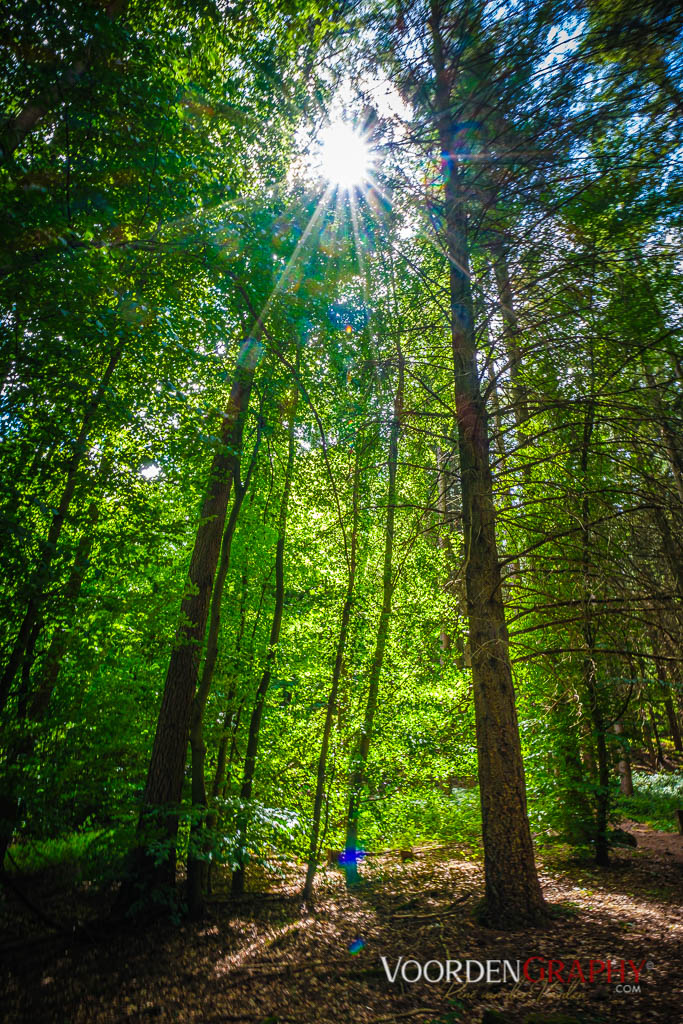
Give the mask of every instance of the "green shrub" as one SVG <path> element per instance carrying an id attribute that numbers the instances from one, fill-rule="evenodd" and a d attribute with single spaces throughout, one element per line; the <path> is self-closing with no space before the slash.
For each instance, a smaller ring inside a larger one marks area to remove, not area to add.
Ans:
<path id="1" fill-rule="evenodd" d="M 617 803 L 618 810 L 623 816 L 648 825 L 656 830 L 673 832 L 678 831 L 674 815 L 675 810 L 683 807 L 683 772 L 678 771 L 674 773 L 665 773 L 649 774 L 641 772 L 633 772 L 634 793 L 632 797 L 619 796 Z"/>

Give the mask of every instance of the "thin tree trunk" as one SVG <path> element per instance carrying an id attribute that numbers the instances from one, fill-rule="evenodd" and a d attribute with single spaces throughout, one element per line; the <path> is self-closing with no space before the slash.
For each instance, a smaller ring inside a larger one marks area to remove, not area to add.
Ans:
<path id="1" fill-rule="evenodd" d="M 352 524 L 347 566 L 348 571 L 347 586 L 342 612 L 330 690 L 327 703 L 320 754 L 318 761 L 312 817 L 312 823 L 306 876 L 302 896 L 303 900 L 310 903 L 312 899 L 312 891 L 317 865 L 321 815 L 324 793 L 328 751 L 344 657 L 353 602 L 357 562 L 358 518 L 358 497 L 359 493 L 361 456 L 360 451 L 360 439 L 357 437 L 352 500 Z"/>
<path id="2" fill-rule="evenodd" d="M 606 730 L 599 697 L 595 663 L 592 656 L 587 656 L 584 662 L 584 682 L 588 695 L 588 703 L 596 739 L 598 785 L 595 799 L 596 803 L 595 833 L 594 842 L 596 863 L 600 866 L 607 866 L 609 862 L 609 852 L 607 831 L 609 816 L 609 765 L 606 741 Z"/>
<path id="3" fill-rule="evenodd" d="M 581 516 L 583 587 L 583 635 L 586 652 L 583 664 L 583 679 L 587 697 L 588 709 L 595 737 L 597 764 L 597 786 L 595 800 L 596 809 L 594 843 L 596 863 L 601 866 L 609 865 L 609 852 L 607 831 L 609 815 L 609 765 L 606 740 L 606 728 L 601 704 L 595 657 L 595 636 L 592 618 L 592 591 L 590 575 L 591 563 L 591 529 L 588 473 L 590 446 L 594 425 L 594 402 L 592 394 L 585 415 L 580 464 L 582 493 Z"/>
<path id="4" fill-rule="evenodd" d="M 404 360 L 399 348 L 398 367 L 398 382 L 390 431 L 388 464 L 387 512 L 383 572 L 383 599 L 379 619 L 374 653 L 370 668 L 368 691 L 364 720 L 357 748 L 353 755 L 350 778 L 345 851 L 345 865 L 347 884 L 353 884 L 357 879 L 358 825 L 362 793 L 376 710 L 380 680 L 391 619 L 393 586 L 392 567 L 396 496 L 396 479 L 398 460 L 398 451 L 403 405 L 404 377 Z"/>
<path id="5" fill-rule="evenodd" d="M 641 724 L 644 744 L 648 754 L 652 768 L 656 769 L 660 767 L 652 740 L 652 733 L 647 710 L 643 707 L 641 717 Z"/>
<path id="6" fill-rule="evenodd" d="M 665 510 L 655 503 L 652 509 L 654 518 L 661 536 L 663 551 L 675 584 L 678 601 L 683 605 L 683 554 L 679 543 L 672 530 Z"/>
<path id="7" fill-rule="evenodd" d="M 445 468 L 446 457 L 438 445 L 436 455 L 437 483 L 437 499 L 440 521 L 437 533 L 437 545 L 446 557 L 447 571 L 446 589 L 450 589 L 451 580 L 452 576 L 450 562 L 448 558 L 449 546 L 446 536 L 447 524 L 447 498 Z M 442 621 L 440 628 L 440 641 L 441 645 L 440 666 L 444 668 L 445 660 L 444 656 L 451 648 L 451 638 L 446 627 L 446 623 Z"/>
<path id="8" fill-rule="evenodd" d="M 644 365 L 644 372 L 652 400 L 657 422 L 663 438 L 669 464 L 674 480 L 679 500 L 683 506 L 683 461 L 679 447 L 679 440 L 676 433 L 672 428 L 662 401 L 660 389 L 652 373 Z"/>
<path id="9" fill-rule="evenodd" d="M 206 877 L 206 860 L 201 857 L 202 835 L 204 828 L 204 816 L 207 805 L 205 778 L 205 764 L 206 748 L 203 731 L 204 713 L 211 690 L 218 653 L 218 640 L 220 628 L 220 616 L 224 587 L 229 567 L 231 547 L 239 515 L 255 464 L 260 443 L 261 425 L 259 421 L 256 442 L 244 481 L 240 480 L 239 454 L 236 454 L 234 499 L 223 537 L 220 560 L 213 590 L 204 664 L 200 683 L 193 701 L 190 724 L 190 736 L 193 816 L 190 833 L 190 843 L 187 862 L 187 878 L 188 904 L 190 915 L 196 919 L 203 913 L 203 888 Z"/>
<path id="10" fill-rule="evenodd" d="M 63 655 L 67 647 L 70 630 L 59 623 L 56 627 L 43 665 L 39 687 L 32 693 L 30 674 L 35 654 L 35 646 L 43 623 L 38 619 L 35 623 L 24 656 L 22 667 L 22 680 L 18 695 L 18 716 L 22 719 L 29 718 L 33 724 L 44 720 L 57 681 Z M 67 615 L 73 616 L 86 570 L 94 538 L 92 532 L 98 518 L 99 508 L 93 501 L 88 508 L 89 526 L 80 538 L 64 594 L 63 602 Z M 15 830 L 19 811 L 19 797 L 8 792 L 3 803 L 4 811 L 0 812 L 0 868 Z M 19 743 L 8 750 L 4 766 L 5 773 L 15 764 L 18 756 L 27 754 L 34 749 L 35 737 L 29 733 L 22 737 Z"/>
<path id="11" fill-rule="evenodd" d="M 503 243 L 499 242 L 494 248 L 494 270 L 503 322 L 503 332 L 512 388 L 513 410 L 515 421 L 518 431 L 529 418 L 527 390 L 521 378 L 521 356 L 519 348 L 519 326 L 514 304 L 507 260 Z"/>
<path id="12" fill-rule="evenodd" d="M 660 737 L 653 709 L 650 704 L 648 706 L 648 711 L 652 732 L 655 739 L 657 754 L 657 766 L 661 769 L 665 768 L 666 764 Z"/>
<path id="13" fill-rule="evenodd" d="M 41 721 L 46 712 L 58 679 L 63 657 L 67 650 L 73 630 L 73 624 L 67 626 L 62 618 L 55 627 L 40 675 L 40 683 L 31 697 L 28 711 L 29 717 L 35 721 Z M 88 526 L 79 539 L 72 567 L 64 593 L 63 603 L 67 615 L 73 617 L 87 569 L 94 541 L 94 532 L 99 516 L 99 507 L 94 500 L 88 508 Z"/>
<path id="14" fill-rule="evenodd" d="M 527 810 L 524 773 L 501 584 L 501 573 L 497 550 L 487 416 L 479 384 L 467 242 L 467 219 L 459 168 L 454 156 L 455 129 L 451 107 L 451 75 L 446 67 L 440 28 L 440 9 L 437 0 L 432 0 L 430 24 L 433 41 L 433 61 L 436 74 L 436 114 L 445 174 L 445 216 L 450 272 L 451 322 L 466 564 L 465 574 L 474 695 L 485 868 L 485 918 L 496 927 L 537 921 L 544 916 L 544 903 L 536 870 Z"/>
<path id="15" fill-rule="evenodd" d="M 29 637 L 40 614 L 50 576 L 51 565 L 55 557 L 60 536 L 76 489 L 78 474 L 87 446 L 88 433 L 123 351 L 123 345 L 119 344 L 112 352 L 100 383 L 86 406 L 80 428 L 67 466 L 65 485 L 57 508 L 53 515 L 45 542 L 41 546 L 40 563 L 34 572 L 28 588 L 29 595 L 21 624 L 0 682 L 0 713 L 6 705 L 16 674 L 21 664 Z"/>
<path id="16" fill-rule="evenodd" d="M 256 693 L 250 721 L 240 797 L 240 810 L 238 816 L 236 834 L 236 845 L 241 857 L 241 862 L 233 872 L 231 888 L 232 894 L 239 897 L 244 893 L 245 871 L 249 818 L 249 803 L 251 799 L 257 759 L 261 725 L 266 697 L 270 684 L 280 637 L 284 606 L 285 587 L 284 574 L 284 558 L 288 507 L 292 481 L 296 441 L 294 432 L 299 391 L 295 382 L 290 408 L 288 430 L 288 453 L 279 516 L 275 563 L 275 603 L 265 666 Z M 299 365 L 299 347 L 297 347 L 296 370 L 297 380 Z"/>
<path id="17" fill-rule="evenodd" d="M 618 762 L 617 768 L 620 779 L 620 792 L 626 796 L 633 796 L 634 791 L 630 758 L 628 753 L 628 749 L 622 737 L 624 733 L 622 721 L 616 720 L 613 726 L 614 733 L 619 737 L 621 753 Z"/>
<path id="18" fill-rule="evenodd" d="M 669 726 L 670 733 L 675 750 L 679 752 L 683 752 L 683 737 L 682 737 L 679 723 L 671 696 L 667 694 L 664 699 L 664 705 Z"/>
<path id="19" fill-rule="evenodd" d="M 221 736 L 217 753 L 216 769 L 212 786 L 212 803 L 222 794 L 226 777 L 228 743 L 233 741 L 239 720 L 239 710 L 234 707 L 237 689 L 237 671 L 231 673 L 227 696 Z M 248 578 L 245 570 L 243 572 L 241 582 L 240 617 L 234 657 L 237 665 L 239 657 L 246 624 L 246 601 Z M 216 818 L 215 809 L 211 809 L 207 821 L 207 827 L 214 827 Z"/>
<path id="20" fill-rule="evenodd" d="M 661 651 L 656 633 L 652 630 L 651 635 L 651 641 L 659 683 L 671 737 L 676 751 L 683 751 L 683 742 L 680 729 L 671 694 L 671 685 L 668 678 L 666 664 L 661 657 Z"/>
<path id="21" fill-rule="evenodd" d="M 249 337 L 243 343 L 238 359 L 227 410 L 224 414 L 219 447 L 214 455 L 190 564 L 187 590 L 181 604 L 180 619 L 166 677 L 138 825 L 137 845 L 131 853 L 128 884 L 122 889 L 116 910 L 127 910 L 141 894 L 146 894 L 158 885 L 173 887 L 175 883 L 176 839 L 178 824 L 178 808 L 181 798 L 187 751 L 192 703 L 196 689 L 200 654 L 205 634 L 210 602 L 236 462 L 242 447 L 243 430 L 261 345 L 255 337 Z M 157 865 L 148 850 L 150 839 L 168 843 L 168 854 Z M 166 818 L 163 825 L 159 814 Z"/>

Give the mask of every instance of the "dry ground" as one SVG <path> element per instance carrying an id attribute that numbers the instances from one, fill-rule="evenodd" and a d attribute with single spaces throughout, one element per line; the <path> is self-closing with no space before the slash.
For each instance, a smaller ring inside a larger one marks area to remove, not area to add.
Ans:
<path id="1" fill-rule="evenodd" d="M 203 922 L 178 926 L 160 922 L 85 941 L 56 936 L 34 922 L 13 896 L 2 896 L 3 958 L 0 1015 L 8 1022 L 39 1024 L 112 1024 L 116 1022 L 252 1022 L 318 1024 L 416 1022 L 477 1024 L 496 1020 L 516 1024 L 548 1018 L 557 1024 L 677 1023 L 683 1019 L 683 925 L 680 908 L 683 885 L 683 837 L 650 832 L 645 826 L 632 825 L 640 847 L 618 853 L 607 872 L 569 860 L 546 860 L 541 866 L 545 896 L 561 912 L 547 928 L 504 933 L 480 927 L 473 916 L 482 886 L 482 867 L 460 847 L 419 848 L 415 860 L 404 864 L 391 853 L 364 863 L 365 885 L 349 895 L 340 872 L 332 869 L 319 876 L 315 912 L 302 910 L 297 896 L 303 876 L 295 867 L 265 896 L 254 896 L 236 906 L 218 891 Z M 615 981 L 573 986 L 540 983 L 472 984 L 389 983 L 380 961 L 383 955 L 392 967 L 400 955 L 419 960 L 524 960 L 532 956 L 566 960 L 630 960 L 652 964 L 641 977 L 641 993 L 618 993 Z M 65 919 L 76 909 L 80 915 L 102 911 L 101 897 L 81 886 L 69 908 L 62 893 L 31 890 L 44 909 Z M 265 888 L 264 879 L 252 877 L 251 884 Z"/>

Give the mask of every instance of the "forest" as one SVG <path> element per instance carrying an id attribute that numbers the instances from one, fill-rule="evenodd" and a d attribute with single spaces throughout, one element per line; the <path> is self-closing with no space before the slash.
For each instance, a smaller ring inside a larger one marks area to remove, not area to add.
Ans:
<path id="1" fill-rule="evenodd" d="M 4 0 L 0 13 L 0 974 L 4 1020 L 62 1024 L 121 1021 L 478 1024 L 628 1024 L 680 1020 L 683 868 L 683 8 L 667 0 Z"/>

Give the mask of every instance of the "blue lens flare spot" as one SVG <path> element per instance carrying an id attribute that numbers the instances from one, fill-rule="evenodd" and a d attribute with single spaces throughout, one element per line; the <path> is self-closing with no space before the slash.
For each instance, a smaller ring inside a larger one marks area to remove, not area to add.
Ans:
<path id="1" fill-rule="evenodd" d="M 338 862 L 341 864 L 345 864 L 354 863 L 362 859 L 366 856 L 365 850 L 361 848 L 355 849 L 351 848 L 347 848 L 341 852 L 338 858 Z"/>
<path id="2" fill-rule="evenodd" d="M 352 941 L 349 946 L 349 954 L 354 955 L 360 953 L 365 946 L 365 942 L 361 937 Z"/>

